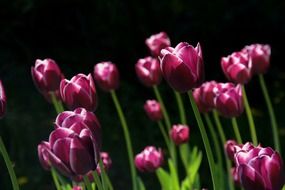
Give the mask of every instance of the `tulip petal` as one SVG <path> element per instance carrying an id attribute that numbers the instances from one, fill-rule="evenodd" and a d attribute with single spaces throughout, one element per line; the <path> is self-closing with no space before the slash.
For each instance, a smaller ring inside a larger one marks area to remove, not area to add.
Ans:
<path id="1" fill-rule="evenodd" d="M 241 164 L 243 165 L 239 165 L 238 169 L 238 173 L 240 181 L 243 187 L 247 190 L 267 190 L 265 187 L 265 183 L 261 175 L 255 171 L 255 169 L 250 166 L 246 164 Z"/>
<path id="2" fill-rule="evenodd" d="M 53 131 L 52 132 L 49 137 L 49 142 L 52 149 L 53 149 L 53 147 L 56 141 L 61 138 L 71 137 L 75 134 L 74 133 L 72 130 L 65 128 L 58 128 Z"/>
<path id="3" fill-rule="evenodd" d="M 53 148 L 53 152 L 60 160 L 64 162 L 65 165 L 69 165 L 70 159 L 70 150 L 71 138 L 64 138 L 57 140 L 54 145 Z"/>

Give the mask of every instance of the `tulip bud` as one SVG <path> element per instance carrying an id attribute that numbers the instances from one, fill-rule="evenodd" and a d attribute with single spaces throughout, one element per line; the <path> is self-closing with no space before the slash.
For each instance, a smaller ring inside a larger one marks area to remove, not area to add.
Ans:
<path id="1" fill-rule="evenodd" d="M 236 117 L 242 114 L 244 107 L 242 98 L 242 94 L 241 85 L 234 86 L 233 84 L 229 83 L 226 85 L 219 83 L 218 87 L 216 88 L 220 88 L 222 89 L 218 90 L 215 100 L 216 108 L 219 113 L 225 117 Z"/>
<path id="2" fill-rule="evenodd" d="M 72 112 L 73 111 L 67 111 L 63 112 L 57 116 L 55 123 L 55 130 L 51 132 L 49 138 L 49 142 L 45 142 L 41 143 L 38 147 L 38 152 L 40 161 L 44 168 L 48 169 L 50 165 L 55 168 L 59 171 L 64 175 L 71 178 L 75 178 L 76 176 L 85 175 L 90 171 L 95 170 L 97 166 L 99 159 L 99 153 L 101 146 L 101 129 L 98 121 L 95 115 L 91 112 L 89 112 L 83 108 L 78 108 Z"/>
<path id="3" fill-rule="evenodd" d="M 152 146 L 148 146 L 140 153 L 136 155 L 135 160 L 135 165 L 139 171 L 140 170 L 142 172 L 153 172 L 160 167 L 163 163 L 164 159 L 163 160 L 163 155 L 161 149 L 156 149 L 156 148 Z"/>
<path id="4" fill-rule="evenodd" d="M 189 130 L 190 130 L 188 126 L 187 125 L 177 124 L 178 125 L 173 125 L 173 126 L 170 132 L 170 136 L 172 140 L 176 145 L 180 145 L 184 143 L 187 143 L 189 139 Z"/>
<path id="5" fill-rule="evenodd" d="M 136 65 L 135 66 L 136 73 L 140 81 L 146 86 L 150 87 L 156 85 L 158 85 L 161 81 L 162 75 L 159 62 L 157 59 L 150 57 L 145 57 L 147 58 L 139 59 Z"/>
<path id="6" fill-rule="evenodd" d="M 237 142 L 234 140 L 228 140 L 224 146 L 225 151 L 228 157 L 231 161 L 234 161 L 234 156 L 236 152 L 236 150 L 235 146 L 238 146 Z"/>
<path id="7" fill-rule="evenodd" d="M 227 57 L 223 57 L 221 60 L 221 66 L 224 73 L 227 78 L 231 81 L 235 83 L 244 84 L 246 84 L 251 78 L 252 61 L 248 54 L 243 52 L 235 52 L 233 53 Z"/>
<path id="8" fill-rule="evenodd" d="M 94 111 L 96 108 L 97 104 L 96 91 L 93 79 L 92 78 L 91 73 L 87 76 L 83 74 L 78 74 L 75 76 L 71 78 L 73 79 L 69 80 L 65 79 L 61 81 L 60 86 L 60 93 L 63 101 L 67 106 L 70 109 L 74 109 L 79 107 L 83 107 L 89 111 Z"/>
<path id="9" fill-rule="evenodd" d="M 74 190 L 83 190 L 81 186 L 75 186 L 71 189 Z"/>
<path id="10" fill-rule="evenodd" d="M 119 86 L 119 73 L 117 68 L 116 65 L 111 62 L 101 62 L 103 63 L 99 63 L 94 66 L 94 77 L 95 81 L 99 86 L 99 87 L 105 91 L 109 91 L 117 89 Z"/>
<path id="11" fill-rule="evenodd" d="M 144 106 L 144 109 L 149 118 L 154 121 L 158 121 L 162 119 L 163 117 L 162 111 L 160 106 L 159 102 L 158 102 L 155 100 L 147 100 Z"/>
<path id="12" fill-rule="evenodd" d="M 264 73 L 268 70 L 270 62 L 271 49 L 269 45 L 255 44 L 253 44 L 249 46 L 245 46 L 242 51 L 248 53 L 251 58 L 252 62 L 252 73 L 255 74 L 260 74 Z"/>
<path id="13" fill-rule="evenodd" d="M 46 99 L 50 101 L 51 97 L 50 92 L 54 92 L 56 94 L 54 95 L 59 95 L 58 90 L 59 92 L 60 83 L 61 81 L 64 77 L 60 69 L 54 60 L 50 59 L 45 59 L 43 60 L 37 59 L 35 63 L 35 67 L 31 67 L 31 72 L 34 83 L 40 92 L 44 95 Z M 58 99 L 61 96 L 57 96 Z"/>
<path id="14" fill-rule="evenodd" d="M 150 50 L 153 56 L 159 56 L 160 54 L 161 49 L 165 48 L 171 45 L 170 42 L 170 40 L 168 36 L 165 32 L 161 32 L 157 34 L 151 35 L 145 42 L 148 47 Z"/>
<path id="15" fill-rule="evenodd" d="M 243 146 L 235 155 L 236 164 L 239 180 L 241 184 L 245 190 L 281 190 L 281 189 L 285 183 L 285 177 L 284 172 L 283 161 L 280 155 L 275 151 L 269 147 L 265 148 L 260 147 L 262 146 L 254 147 L 249 146 L 245 148 Z"/>
<path id="16" fill-rule="evenodd" d="M 5 115 L 6 111 L 6 107 L 7 101 L 5 92 L 4 87 L 1 80 L 0 81 L 0 119 Z"/>
<path id="17" fill-rule="evenodd" d="M 174 48 L 169 47 L 169 48 L 160 50 L 163 56 L 161 60 L 161 67 L 163 75 L 165 79 L 169 84 L 172 88 L 179 92 L 186 92 L 200 85 L 204 78 L 204 68 L 201 48 L 199 42 L 195 48 L 192 46 L 185 42 L 181 42 Z"/>
<path id="18" fill-rule="evenodd" d="M 103 165 L 105 171 L 108 171 L 110 168 L 112 164 L 112 162 L 111 158 L 107 152 L 100 152 L 100 157 L 102 161 Z M 101 170 L 99 165 L 97 165 L 97 169 L 96 169 L 99 175 L 100 173 L 101 175 Z"/>

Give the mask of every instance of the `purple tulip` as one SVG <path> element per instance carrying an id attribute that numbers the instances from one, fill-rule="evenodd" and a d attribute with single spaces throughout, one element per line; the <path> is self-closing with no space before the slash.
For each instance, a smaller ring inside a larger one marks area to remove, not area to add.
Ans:
<path id="1" fill-rule="evenodd" d="M 158 60 L 149 56 L 150 57 L 142 58 L 144 59 L 139 59 L 135 66 L 136 73 L 140 81 L 146 86 L 150 87 L 156 85 L 158 85 L 161 81 L 162 75 L 159 62 Z"/>
<path id="2" fill-rule="evenodd" d="M 245 84 L 251 79 L 252 73 L 251 75 L 252 66 L 252 62 L 250 56 L 247 54 L 249 53 L 241 52 L 235 52 L 230 55 L 221 59 L 221 66 L 224 73 L 227 78 L 234 83 Z"/>
<path id="3" fill-rule="evenodd" d="M 60 86 L 60 93 L 63 101 L 67 106 L 68 108 L 72 110 L 79 107 L 83 107 L 89 111 L 94 111 L 96 108 L 97 104 L 96 91 L 93 79 L 92 78 L 91 73 L 87 76 L 83 74 L 78 74 L 75 76 L 71 78 L 73 79 L 69 80 L 65 79 L 61 81 Z"/>
<path id="4" fill-rule="evenodd" d="M 158 121 L 162 119 L 163 117 L 163 116 L 161 108 L 160 103 L 155 100 L 147 100 L 144 106 L 144 109 L 149 118 L 154 121 Z"/>
<path id="5" fill-rule="evenodd" d="M 236 152 L 236 148 L 234 147 L 238 146 L 237 142 L 234 140 L 229 140 L 225 143 L 224 148 L 228 158 L 232 161 L 234 161 L 234 156 Z"/>
<path id="6" fill-rule="evenodd" d="M 112 164 L 112 162 L 111 158 L 107 152 L 100 152 L 100 157 L 102 161 L 103 165 L 105 171 L 108 171 L 110 168 Z M 97 169 L 96 169 L 99 175 L 100 173 L 101 175 L 101 170 L 99 165 L 97 165 Z"/>
<path id="7" fill-rule="evenodd" d="M 200 85 L 204 78 L 204 68 L 201 48 L 199 42 L 195 48 L 192 46 L 185 42 L 180 42 L 175 48 L 169 47 L 160 51 L 163 56 L 161 60 L 161 67 L 163 75 L 165 79 L 169 84 L 172 88 L 179 92 L 186 92 Z"/>
<path id="8" fill-rule="evenodd" d="M 260 74 L 264 73 L 268 70 L 270 62 L 271 49 L 269 45 L 255 44 L 253 44 L 249 46 L 245 46 L 242 51 L 248 53 L 251 58 L 252 62 L 252 73 L 255 74 Z"/>
<path id="9" fill-rule="evenodd" d="M 283 161 L 280 155 L 275 151 L 269 147 L 263 149 L 261 146 L 253 147 L 252 144 L 247 143 L 246 145 L 242 147 L 236 152 L 235 157 L 236 166 L 239 179 L 240 183 L 244 188 L 246 190 L 281 190 L 281 189 L 285 183 L 285 177 L 284 172 Z"/>
<path id="10" fill-rule="evenodd" d="M 180 145 L 188 142 L 189 138 L 190 129 L 187 125 L 177 124 L 178 125 L 173 125 L 171 130 L 170 131 L 170 135 L 171 139 L 176 145 Z"/>
<path id="11" fill-rule="evenodd" d="M 170 42 L 170 40 L 168 36 L 165 32 L 161 32 L 157 34 L 151 35 L 145 42 L 148 47 L 150 50 L 153 56 L 159 56 L 160 54 L 161 49 L 165 48 L 171 45 Z"/>
<path id="12" fill-rule="evenodd" d="M 163 155 L 161 149 L 157 149 L 153 146 L 147 146 L 142 152 L 136 155 L 135 160 L 135 165 L 139 171 L 140 170 L 142 172 L 153 172 L 157 169 L 162 165 L 164 160 Z"/>
<path id="13" fill-rule="evenodd" d="M 60 83 L 61 81 L 64 77 L 59 67 L 54 60 L 50 59 L 45 59 L 43 60 L 37 59 L 35 63 L 35 67 L 31 67 L 31 72 L 34 83 L 40 92 L 44 95 L 46 99 L 50 101 L 51 97 L 50 92 L 54 92 L 57 98 L 60 99 L 59 92 Z"/>
<path id="14" fill-rule="evenodd" d="M 0 81 L 0 119 L 5 115 L 6 111 L 7 100 L 5 92 L 4 87 L 1 80 Z"/>
<path id="15" fill-rule="evenodd" d="M 96 64 L 94 67 L 94 77 L 95 81 L 99 86 L 99 87 L 105 91 L 109 91 L 117 89 L 119 86 L 119 72 L 116 66 L 116 65 L 111 62 L 103 62 Z"/>
<path id="16" fill-rule="evenodd" d="M 81 186 L 75 186 L 71 189 L 74 190 L 83 190 Z"/>
<path id="17" fill-rule="evenodd" d="M 49 138 L 49 142 L 42 142 L 38 147 L 39 159 L 42 165 L 45 169 L 49 169 L 50 166 L 54 167 L 64 175 L 72 178 L 76 178 L 77 176 L 84 175 L 91 171 L 96 170 L 97 164 L 99 160 L 99 154 L 101 146 L 101 129 L 98 121 L 95 115 L 91 112 L 89 112 L 83 108 L 78 108 L 73 111 L 67 111 L 63 112 L 57 116 L 55 123 L 55 130 L 51 132 Z"/>
<path id="18" fill-rule="evenodd" d="M 236 117 L 242 114 L 244 107 L 242 97 L 242 92 L 241 85 L 235 85 L 231 83 L 222 84 L 224 83 L 219 83 L 217 87 L 217 94 L 215 98 L 215 107 L 219 113 L 225 117 Z"/>

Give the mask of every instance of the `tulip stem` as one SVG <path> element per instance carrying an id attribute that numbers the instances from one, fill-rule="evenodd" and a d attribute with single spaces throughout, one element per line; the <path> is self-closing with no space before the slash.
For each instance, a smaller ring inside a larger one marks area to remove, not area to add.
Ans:
<path id="1" fill-rule="evenodd" d="M 276 150 L 280 153 L 281 153 L 280 142 L 279 140 L 278 129 L 275 113 L 270 98 L 266 85 L 264 78 L 262 74 L 259 74 L 259 80 L 260 84 L 265 100 L 269 113 L 270 118 L 271 122 L 272 131 L 274 139 L 274 143 Z"/>
<path id="2" fill-rule="evenodd" d="M 97 172 L 96 170 L 93 172 L 92 172 L 95 183 L 98 187 L 98 190 L 103 190 L 103 187 Z"/>
<path id="3" fill-rule="evenodd" d="M 213 113 L 214 118 L 216 126 L 217 126 L 219 135 L 221 140 L 222 146 L 223 144 L 223 147 L 226 142 L 226 137 L 224 132 L 222 126 L 219 116 L 216 110 L 214 110 Z M 227 156 L 225 150 L 224 152 L 225 159 L 226 161 L 226 165 L 228 173 L 229 188 L 230 190 L 234 190 L 235 189 L 234 187 L 233 180 L 231 172 L 231 163 L 228 157 Z"/>
<path id="4" fill-rule="evenodd" d="M 122 126 L 125 138 L 127 149 L 129 160 L 130 169 L 131 173 L 133 188 L 133 190 L 137 190 L 136 173 L 135 167 L 134 164 L 134 157 L 133 152 L 130 135 L 129 132 L 126 120 L 116 94 L 114 90 L 112 90 L 111 93 L 112 98 L 114 103 L 119 117 L 121 122 L 121 126 Z"/>
<path id="5" fill-rule="evenodd" d="M 158 124 L 164 139 L 167 146 L 169 152 L 171 153 L 171 149 L 170 144 L 169 136 L 168 136 L 166 131 L 161 121 L 158 121 Z"/>
<path id="6" fill-rule="evenodd" d="M 13 167 L 10 159 L 4 144 L 2 140 L 2 138 L 0 135 L 0 152 L 1 152 L 7 168 L 10 176 L 10 178 L 12 182 L 13 190 L 19 190 L 19 187 L 15 173 L 13 169 Z"/>
<path id="7" fill-rule="evenodd" d="M 52 167 L 51 168 L 51 172 L 53 180 L 57 190 L 61 190 L 61 187 L 58 179 L 56 170 Z"/>
<path id="8" fill-rule="evenodd" d="M 54 106 L 57 113 L 58 114 L 64 111 L 64 109 L 61 101 L 59 99 L 58 101 L 54 92 L 51 92 L 51 96 L 52 102 Z"/>
<path id="9" fill-rule="evenodd" d="M 242 85 L 242 91 L 243 95 L 242 95 L 245 108 L 249 124 L 250 128 L 251 137 L 254 145 L 256 146 L 258 143 L 255 127 L 255 126 L 252 114 L 249 103 L 247 97 L 244 85 Z"/>
<path id="10" fill-rule="evenodd" d="M 87 175 L 86 175 L 82 177 L 84 178 L 83 179 L 87 190 L 92 190 L 92 187 Z"/>
<path id="11" fill-rule="evenodd" d="M 204 125 L 201 117 L 200 112 L 199 112 L 193 96 L 192 91 L 188 91 L 188 94 L 193 111 L 196 118 L 198 125 L 202 138 L 206 152 L 210 169 L 212 179 L 213 187 L 214 190 L 219 189 L 221 188 L 217 186 L 215 174 L 214 170 L 215 166 L 213 155 L 210 145 L 209 141 Z"/>
<path id="12" fill-rule="evenodd" d="M 185 112 L 185 108 L 184 107 L 182 98 L 180 94 L 176 91 L 174 91 L 174 92 L 176 99 L 179 110 L 180 118 L 182 124 L 187 124 L 186 116 Z"/>
<path id="13" fill-rule="evenodd" d="M 238 144 L 242 144 L 242 140 L 238 126 L 237 121 L 235 117 L 232 117 L 231 120 L 234 131 L 236 138 L 236 139 L 238 143 Z"/>

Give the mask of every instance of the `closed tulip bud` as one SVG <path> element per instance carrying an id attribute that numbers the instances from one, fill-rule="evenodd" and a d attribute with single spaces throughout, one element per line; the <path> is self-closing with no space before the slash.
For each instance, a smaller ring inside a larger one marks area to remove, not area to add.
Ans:
<path id="1" fill-rule="evenodd" d="M 241 85 L 233 86 L 235 85 L 228 84 L 230 85 L 226 85 L 220 84 L 226 87 L 220 90 L 219 90 L 215 99 L 216 107 L 217 110 L 222 116 L 227 117 L 236 117 L 242 114 L 244 107 L 242 98 L 242 94 Z"/>
<path id="2" fill-rule="evenodd" d="M 110 168 L 112 164 L 112 162 L 111 158 L 107 152 L 100 152 L 100 157 L 102 161 L 103 165 L 105 171 L 108 171 Z M 101 174 L 101 170 L 99 165 L 97 165 L 97 169 L 96 169 L 99 174 Z"/>
<path id="3" fill-rule="evenodd" d="M 117 68 L 116 65 L 111 62 L 101 62 L 103 63 L 99 63 L 94 66 L 94 77 L 95 81 L 103 91 L 109 91 L 117 89 L 119 86 L 119 73 Z"/>
<path id="4" fill-rule="evenodd" d="M 139 171 L 144 172 L 153 172 L 157 169 L 162 165 L 164 160 L 163 155 L 161 149 L 157 149 L 153 146 L 148 146 L 140 153 L 136 155 L 135 160 L 135 165 Z"/>
<path id="5" fill-rule="evenodd" d="M 99 158 L 99 154 L 101 146 L 101 129 L 98 121 L 95 115 L 91 112 L 89 112 L 83 108 L 78 108 L 73 111 L 67 111 L 63 112 L 57 116 L 55 123 L 55 130 L 51 132 L 48 143 L 43 143 L 38 147 L 39 157 L 41 164 L 45 167 L 50 165 L 46 163 L 48 163 L 62 173 L 62 174 L 71 178 L 78 176 L 87 174 L 90 171 L 96 169 Z"/>
<path id="6" fill-rule="evenodd" d="M 4 87 L 1 80 L 0 81 L 0 119 L 5 115 L 6 111 L 6 107 L 7 101 L 5 92 Z"/>
<path id="7" fill-rule="evenodd" d="M 242 51 L 248 53 L 251 58 L 252 62 L 252 73 L 255 74 L 260 74 L 264 73 L 268 70 L 270 62 L 271 49 L 269 45 L 255 44 L 253 44 L 249 46 L 245 46 Z"/>
<path id="8" fill-rule="evenodd" d="M 251 79 L 252 73 L 251 74 L 252 66 L 252 61 L 248 53 L 242 52 L 235 52 L 230 55 L 221 59 L 221 66 L 224 73 L 227 78 L 234 83 L 245 84 Z"/>
<path id="9" fill-rule="evenodd" d="M 157 59 L 150 57 L 145 57 L 147 58 L 139 59 L 135 66 L 136 73 L 140 81 L 146 86 L 150 87 L 156 85 L 158 85 L 161 81 L 162 75 L 159 62 Z"/>
<path id="10" fill-rule="evenodd" d="M 234 161 L 234 156 L 236 152 L 236 150 L 235 146 L 238 146 L 237 142 L 234 140 L 228 140 L 224 146 L 224 148 L 228 158 L 232 161 Z"/>
<path id="11" fill-rule="evenodd" d="M 71 189 L 74 190 L 83 190 L 81 186 L 75 186 Z"/>
<path id="12" fill-rule="evenodd" d="M 239 176 L 239 180 L 241 184 L 245 190 L 281 190 L 285 183 L 285 179 L 283 161 L 280 155 L 275 151 L 269 147 L 265 148 L 258 146 L 248 150 L 242 149 L 238 151 L 235 155 L 236 164 L 238 176 Z"/>
<path id="13" fill-rule="evenodd" d="M 185 42 L 181 42 L 174 48 L 169 47 L 169 48 L 161 50 L 162 57 L 161 62 L 161 67 L 163 75 L 165 79 L 169 84 L 172 88 L 179 92 L 186 92 L 200 85 L 204 78 L 204 68 L 201 48 L 199 42 L 195 48 L 192 46 Z"/>
<path id="14" fill-rule="evenodd" d="M 144 106 L 144 109 L 149 118 L 154 121 L 158 121 L 162 119 L 163 117 L 163 116 L 160 104 L 155 100 L 147 100 Z"/>
<path id="15" fill-rule="evenodd" d="M 189 133 L 190 129 L 189 128 L 187 125 L 177 124 L 178 125 L 173 125 L 173 126 L 170 132 L 170 136 L 172 140 L 176 145 L 180 145 L 188 142 L 189 138 Z"/>
<path id="16" fill-rule="evenodd" d="M 40 92 L 46 96 L 44 97 L 48 99 L 46 100 L 51 100 L 50 93 L 51 92 L 55 92 L 55 93 L 59 91 L 60 83 L 61 81 L 64 77 L 59 67 L 54 60 L 50 59 L 45 59 L 43 60 L 37 59 L 35 63 L 35 67 L 31 67 L 31 72 L 34 83 Z M 59 95 L 58 92 L 57 95 Z M 59 96 L 56 97 L 59 98 Z"/>
<path id="17" fill-rule="evenodd" d="M 157 34 L 155 34 L 153 35 L 148 38 L 147 38 L 145 42 L 148 47 L 153 55 L 155 56 L 159 56 L 160 54 L 161 49 L 165 48 L 171 45 L 170 42 L 170 40 L 168 36 L 165 32 L 161 32 Z"/>
<path id="18" fill-rule="evenodd" d="M 72 110 L 79 107 L 83 107 L 89 111 L 94 111 L 96 108 L 97 104 L 96 91 L 93 79 L 92 78 L 91 73 L 87 76 L 83 74 L 78 74 L 75 76 L 71 78 L 73 79 L 69 80 L 65 79 L 61 81 L 60 88 L 60 93 L 63 101 L 67 106 L 68 108 Z"/>

